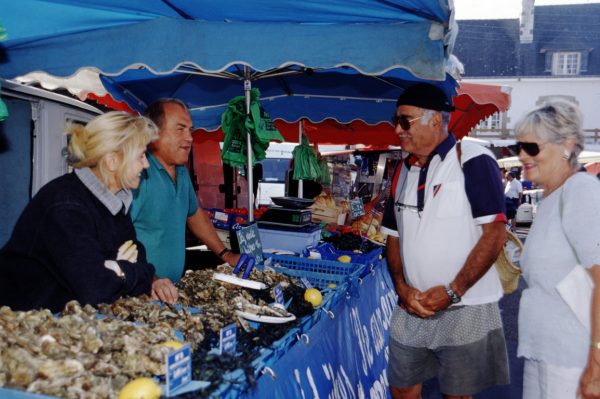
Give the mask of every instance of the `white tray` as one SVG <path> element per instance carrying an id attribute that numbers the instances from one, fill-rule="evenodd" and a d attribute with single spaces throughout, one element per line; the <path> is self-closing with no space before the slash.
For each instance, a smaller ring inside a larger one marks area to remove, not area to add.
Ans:
<path id="1" fill-rule="evenodd" d="M 213 273 L 213 279 L 215 280 L 224 282 L 240 286 L 251 289 L 262 290 L 268 288 L 264 283 L 252 280 L 244 279 L 237 277 L 233 275 L 221 273 Z"/>
<path id="2" fill-rule="evenodd" d="M 286 323 L 292 321 L 296 319 L 295 315 L 291 314 L 287 317 L 277 317 L 273 316 L 259 315 L 252 313 L 236 310 L 237 315 L 248 320 L 262 323 L 277 324 L 281 324 Z"/>

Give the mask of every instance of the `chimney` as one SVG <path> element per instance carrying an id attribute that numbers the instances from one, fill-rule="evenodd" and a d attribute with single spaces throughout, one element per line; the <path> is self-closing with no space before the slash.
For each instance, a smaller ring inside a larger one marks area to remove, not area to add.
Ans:
<path id="1" fill-rule="evenodd" d="M 522 9 L 520 21 L 520 42 L 523 44 L 527 44 L 532 43 L 533 39 L 534 17 L 534 4 L 535 0 L 522 0 Z"/>

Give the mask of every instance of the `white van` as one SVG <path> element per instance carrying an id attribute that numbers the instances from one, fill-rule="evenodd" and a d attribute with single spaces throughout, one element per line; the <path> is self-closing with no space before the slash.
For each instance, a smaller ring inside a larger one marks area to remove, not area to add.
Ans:
<path id="1" fill-rule="evenodd" d="M 2 212 L 0 212 L 0 248 L 6 243 L 20 214 L 33 195 L 46 183 L 68 171 L 65 155 L 67 141 L 64 131 L 65 124 L 70 121 L 85 123 L 103 111 L 76 99 L 37 88 L 25 86 L 12 81 L 0 79 L 1 96 L 9 111 L 9 117 L 0 124 L 0 188 L 0 196 L 2 203 Z"/>

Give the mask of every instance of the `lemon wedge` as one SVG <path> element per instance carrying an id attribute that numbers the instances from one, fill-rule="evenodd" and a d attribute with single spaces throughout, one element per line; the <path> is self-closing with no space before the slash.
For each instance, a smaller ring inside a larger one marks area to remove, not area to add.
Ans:
<path id="1" fill-rule="evenodd" d="M 339 262 L 346 263 L 350 263 L 351 261 L 351 257 L 347 255 L 342 255 L 337 258 L 338 263 Z"/>
<path id="2" fill-rule="evenodd" d="M 307 288 L 304 294 L 304 299 L 315 307 L 319 306 L 322 302 L 323 297 L 321 293 L 318 289 L 314 288 Z"/>
<path id="3" fill-rule="evenodd" d="M 162 393 L 162 391 L 160 387 L 153 379 L 144 377 L 142 378 L 138 378 L 127 383 L 121 390 L 119 394 L 118 399 L 159 399 Z"/>
<path id="4" fill-rule="evenodd" d="M 170 340 L 165 342 L 164 341 L 163 345 L 169 347 L 173 349 L 180 349 L 182 346 L 183 348 L 183 343 L 179 341 L 175 340 Z"/>

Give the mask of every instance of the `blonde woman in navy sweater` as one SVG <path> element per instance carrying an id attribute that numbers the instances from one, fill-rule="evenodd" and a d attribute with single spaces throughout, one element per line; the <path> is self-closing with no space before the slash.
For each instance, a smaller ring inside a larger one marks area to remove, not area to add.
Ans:
<path id="1" fill-rule="evenodd" d="M 157 138 L 157 128 L 149 119 L 120 112 L 110 112 L 92 119 L 86 126 L 72 125 L 68 128 L 69 144 L 69 162 L 75 170 L 50 182 L 34 196 L 21 215 L 8 242 L 0 251 L 0 306 L 6 305 L 15 310 L 46 308 L 59 312 L 69 300 L 77 300 L 83 304 L 110 303 L 122 296 L 150 294 L 155 268 L 147 262 L 144 247 L 137 240 L 132 222 L 127 214 L 132 198 L 130 190 L 139 186 L 141 172 L 149 166 L 145 155 L 146 145 Z"/>

